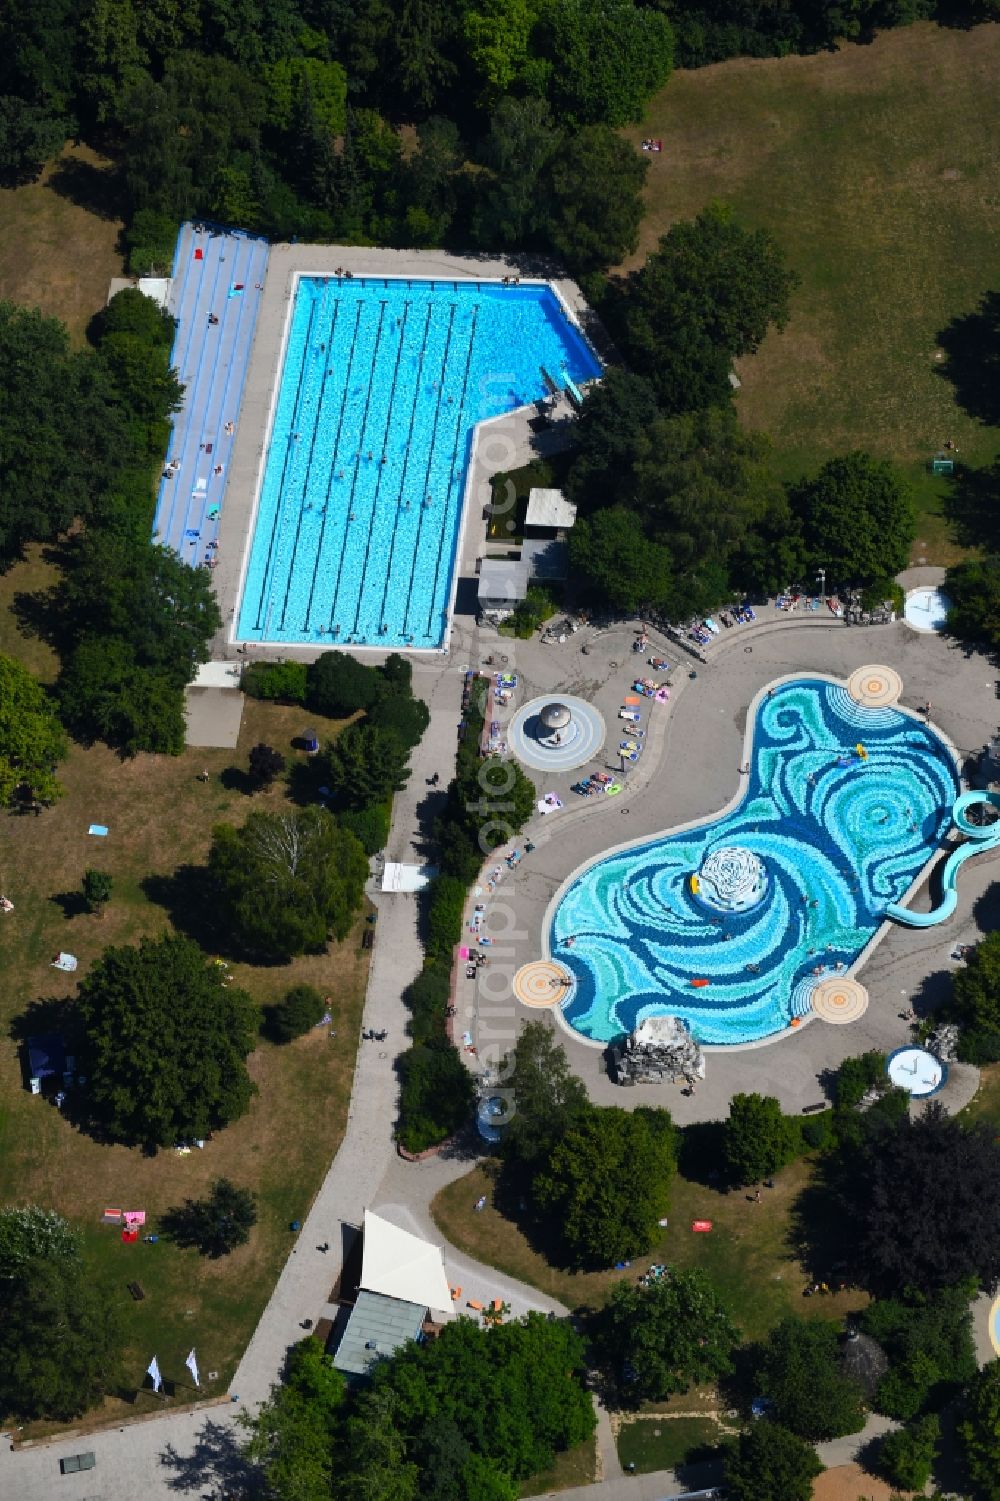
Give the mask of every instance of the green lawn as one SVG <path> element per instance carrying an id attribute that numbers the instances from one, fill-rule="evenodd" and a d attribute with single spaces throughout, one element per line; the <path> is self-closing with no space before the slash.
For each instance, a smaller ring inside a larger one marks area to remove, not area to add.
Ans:
<path id="1" fill-rule="evenodd" d="M 37 182 L 14 189 L 0 189 L 0 298 L 33 307 L 66 323 L 74 343 L 82 343 L 88 322 L 107 300 L 110 280 L 124 274 L 119 242 L 122 225 L 116 179 L 110 163 L 88 147 L 68 145 L 58 161 L 46 167 Z"/>
<path id="2" fill-rule="evenodd" d="M 950 437 L 967 463 L 984 463 L 1000 449 L 1000 430 L 983 426 L 956 406 L 952 385 L 942 374 L 938 336 L 955 317 L 971 312 L 1000 276 L 1000 222 L 996 187 L 1000 133 L 1000 24 L 950 31 L 926 23 L 883 33 L 874 44 L 806 57 L 733 61 L 694 72 L 675 74 L 630 136 L 664 138 L 664 152 L 650 159 L 639 261 L 671 224 L 720 198 L 734 205 L 744 222 L 771 230 L 802 280 L 788 328 L 769 337 L 758 355 L 741 362 L 738 407 L 745 422 L 773 436 L 780 472 L 791 477 L 858 445 L 900 461 L 916 486 L 920 527 L 912 558 L 947 563 L 959 555 L 939 512 L 944 485 L 926 476 L 926 461 Z"/>
<path id="3" fill-rule="evenodd" d="M 669 1224 L 649 1256 L 635 1261 L 627 1272 L 571 1273 L 552 1266 L 535 1250 L 514 1222 L 503 1217 L 492 1205 L 492 1180 L 482 1167 L 440 1191 L 431 1206 L 433 1217 L 444 1235 L 463 1251 L 541 1289 L 570 1308 L 602 1305 L 612 1285 L 623 1276 L 636 1277 L 656 1260 L 678 1267 L 703 1267 L 729 1304 L 745 1338 L 757 1339 L 789 1312 L 809 1317 L 838 1318 L 863 1305 L 866 1297 L 855 1289 L 821 1298 L 802 1298 L 808 1278 L 789 1246 L 790 1213 L 810 1176 L 809 1164 L 799 1161 L 781 1172 L 759 1206 L 737 1191 L 727 1195 L 677 1176 L 670 1190 Z M 689 1227 L 695 1219 L 711 1219 L 714 1229 L 708 1234 L 694 1234 Z M 488 1206 L 480 1213 L 473 1212 L 473 1204 L 485 1192 Z"/>
<path id="4" fill-rule="evenodd" d="M 248 1064 L 259 1091 L 247 1115 L 187 1157 L 168 1151 L 147 1158 L 141 1151 L 100 1144 L 77 1130 L 51 1105 L 25 1090 L 18 1047 L 8 1028 L 34 1002 L 68 997 L 106 946 L 169 931 L 172 916 L 146 878 L 169 878 L 179 867 L 204 861 L 216 820 L 243 821 L 252 806 L 280 808 L 287 797 L 283 784 L 251 800 L 229 772 L 246 769 L 249 747 L 263 740 L 283 751 L 291 765 L 306 761 L 289 743 L 303 729 L 302 710 L 247 701 L 239 747 L 235 751 L 191 750 L 176 758 L 149 755 L 123 762 L 104 747 L 73 747 L 59 774 L 67 795 L 40 818 L 6 818 L 1 888 L 16 905 L 0 927 L 0 1203 L 35 1202 L 64 1212 L 83 1231 L 88 1266 L 125 1318 L 125 1382 L 137 1386 L 153 1352 L 167 1380 L 187 1381 L 182 1361 L 193 1343 L 198 1346 L 204 1396 L 224 1392 L 293 1242 L 288 1223 L 305 1216 L 345 1128 L 369 959 L 360 948 L 363 916 L 343 945 L 280 967 L 232 966 L 235 978 L 263 1007 L 297 982 L 311 982 L 330 998 L 335 1037 L 320 1029 L 282 1049 L 262 1040 Z M 164 1210 L 202 1192 L 216 1175 L 253 1188 L 259 1198 L 259 1222 L 247 1246 L 214 1263 L 161 1239 L 156 1246 L 122 1244 L 118 1230 L 100 1224 L 104 1208 L 145 1209 L 152 1231 Z M 55 664 L 38 642 L 23 639 L 7 607 L 14 594 L 43 582 L 47 566 L 33 558 L 0 579 L 0 645 L 51 677 Z M 73 899 L 89 864 L 112 873 L 115 891 L 103 918 L 80 912 Z M 150 1409 L 156 1400 L 110 1400 L 96 1417 L 113 1418 Z M 80 960 L 76 978 L 50 968 L 51 956 L 63 948 Z M 110 826 L 108 840 L 87 838 L 91 820 Z M 133 1303 L 126 1283 L 138 1280 L 147 1297 Z M 317 721 L 321 739 L 337 734 L 338 723 Z M 190 1389 L 178 1386 L 177 1402 L 190 1399 Z"/>
<path id="5" fill-rule="evenodd" d="M 522 1482 L 520 1493 L 523 1497 L 543 1495 L 574 1487 L 586 1486 L 593 1483 L 596 1475 L 596 1439 L 592 1437 L 583 1443 L 559 1454 L 551 1468 Z"/>
<path id="6" fill-rule="evenodd" d="M 986 1120 L 1000 1127 L 1000 1063 L 983 1066 L 981 1070 L 980 1086 L 974 1098 L 962 1113 L 964 1120 Z"/>
<path id="7" fill-rule="evenodd" d="M 714 1419 L 697 1417 L 671 1418 L 658 1415 L 650 1417 L 641 1417 L 623 1423 L 617 1434 L 617 1449 L 623 1466 L 634 1465 L 636 1472 L 641 1473 L 676 1468 L 682 1464 L 699 1462 L 715 1456 L 705 1451 L 715 1451 L 727 1434 Z"/>

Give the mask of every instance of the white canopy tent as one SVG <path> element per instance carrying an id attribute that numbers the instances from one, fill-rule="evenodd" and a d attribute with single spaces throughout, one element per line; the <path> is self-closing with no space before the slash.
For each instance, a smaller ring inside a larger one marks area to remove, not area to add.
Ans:
<path id="1" fill-rule="evenodd" d="M 439 1321 L 452 1319 L 453 1315 L 451 1293 L 440 1249 L 367 1210 L 364 1217 L 364 1239 L 361 1289 L 422 1306 L 431 1310 Z"/>

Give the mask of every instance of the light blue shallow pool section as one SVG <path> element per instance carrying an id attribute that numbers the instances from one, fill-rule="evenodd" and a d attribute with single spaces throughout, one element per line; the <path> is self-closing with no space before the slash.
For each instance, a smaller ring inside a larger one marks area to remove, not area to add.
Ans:
<path id="1" fill-rule="evenodd" d="M 941 873 L 942 900 L 934 909 L 926 913 L 913 911 L 893 902 L 886 909 L 887 916 L 907 926 L 925 928 L 938 925 L 952 916 L 957 906 L 957 876 L 961 867 L 968 859 L 1000 845 L 1000 819 L 984 826 L 971 821 L 967 814 L 972 807 L 985 805 L 1000 811 L 1000 794 L 974 791 L 962 795 L 956 800 L 952 813 L 954 824 L 969 842 L 956 848 L 948 855 Z"/>
<path id="2" fill-rule="evenodd" d="M 230 458 L 270 249 L 265 240 L 237 231 L 225 232 L 183 224 L 177 241 L 168 310 L 177 321 L 171 360 L 185 388 L 180 411 L 174 416 L 166 466 L 176 459 L 178 467 L 171 477 L 160 480 L 153 536 L 194 566 L 212 559 L 226 485 Z"/>
<path id="3" fill-rule="evenodd" d="M 238 618 L 239 640 L 430 649 L 441 645 L 445 635 L 473 425 L 534 401 L 546 394 L 543 368 L 559 383 L 588 381 L 601 373 L 596 357 L 549 285 L 505 287 L 498 283 L 302 277 L 295 297 Z"/>
<path id="4" fill-rule="evenodd" d="M 576 986 L 562 1013 L 569 1024 L 592 1041 L 611 1041 L 651 1015 L 674 1014 L 686 1019 L 698 1041 L 714 1046 L 758 1041 L 787 1028 L 794 1016 L 808 1013 L 818 966 L 828 976 L 837 962 L 849 968 L 884 920 L 887 906 L 905 893 L 946 832 L 959 785 L 951 751 L 935 732 L 895 709 L 864 709 L 839 684 L 801 678 L 780 686 L 758 705 L 748 787 L 739 805 L 718 819 L 623 851 L 595 863 L 570 885 L 555 909 L 549 934 L 551 951 L 575 976 Z M 748 910 L 725 915 L 708 909 L 692 889 L 690 877 L 714 851 L 736 848 L 749 851 L 763 863 L 767 878 L 761 899 Z"/>

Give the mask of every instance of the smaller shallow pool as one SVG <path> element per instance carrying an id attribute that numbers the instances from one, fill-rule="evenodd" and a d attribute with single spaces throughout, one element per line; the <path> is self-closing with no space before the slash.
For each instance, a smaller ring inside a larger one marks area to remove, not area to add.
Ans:
<path id="1" fill-rule="evenodd" d="M 907 623 L 916 630 L 930 633 L 943 631 L 946 625 L 950 601 L 938 588 L 921 587 L 907 592 L 904 608 L 904 616 Z"/>

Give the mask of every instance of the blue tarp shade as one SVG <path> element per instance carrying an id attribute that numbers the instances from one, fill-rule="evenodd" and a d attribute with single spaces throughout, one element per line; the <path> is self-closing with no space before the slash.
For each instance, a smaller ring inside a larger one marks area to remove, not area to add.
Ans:
<path id="1" fill-rule="evenodd" d="M 66 1053 L 64 1039 L 58 1033 L 29 1037 L 27 1043 L 30 1077 L 42 1079 L 55 1076 L 61 1079 L 65 1069 L 65 1059 Z"/>

